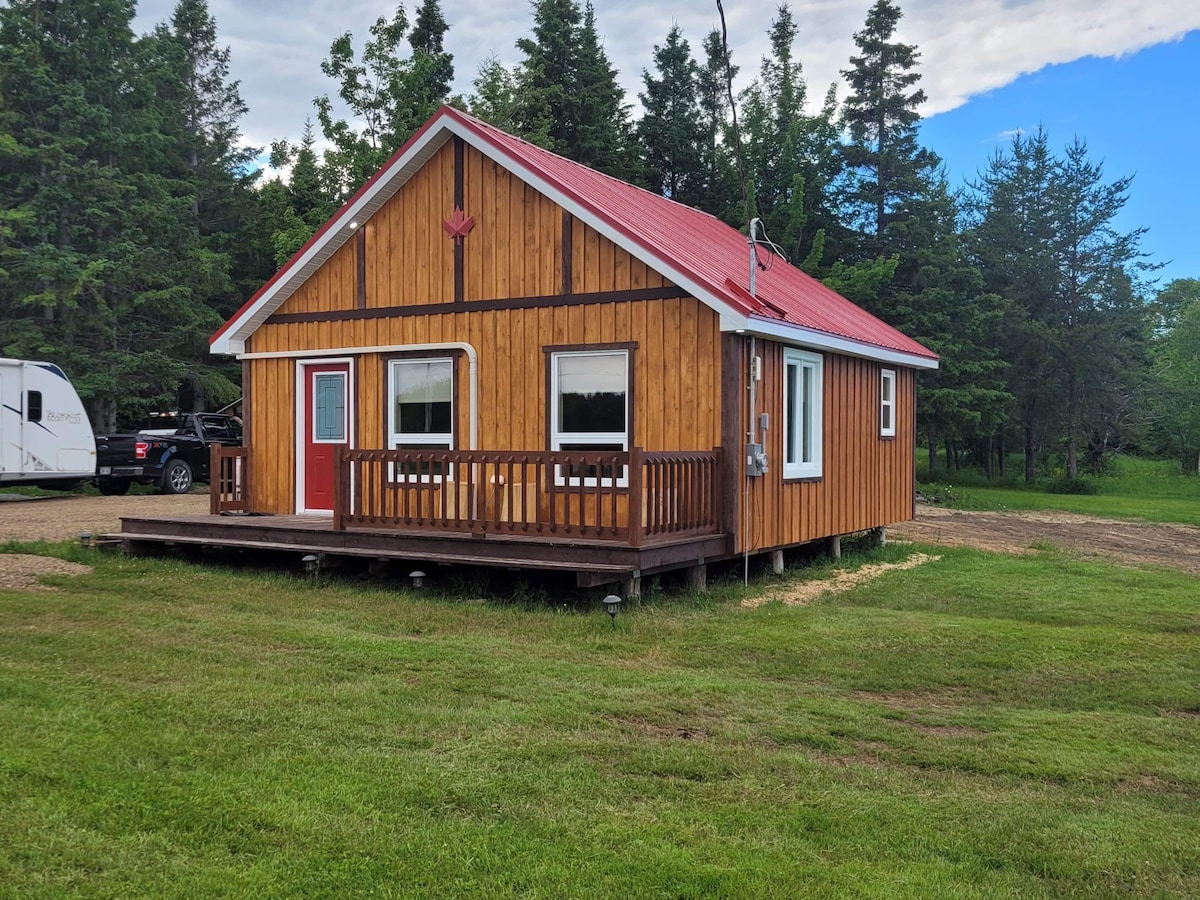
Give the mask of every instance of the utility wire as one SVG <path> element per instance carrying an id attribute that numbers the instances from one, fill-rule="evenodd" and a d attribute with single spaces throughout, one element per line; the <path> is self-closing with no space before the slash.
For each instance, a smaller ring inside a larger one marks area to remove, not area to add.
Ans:
<path id="1" fill-rule="evenodd" d="M 726 73 L 726 87 L 732 115 L 732 123 L 738 169 L 748 237 L 753 241 L 754 236 L 751 232 L 751 224 L 750 203 L 747 187 L 744 162 L 736 109 L 732 85 L 732 74 L 725 16 L 721 0 L 715 0 L 721 21 L 722 43 Z"/>

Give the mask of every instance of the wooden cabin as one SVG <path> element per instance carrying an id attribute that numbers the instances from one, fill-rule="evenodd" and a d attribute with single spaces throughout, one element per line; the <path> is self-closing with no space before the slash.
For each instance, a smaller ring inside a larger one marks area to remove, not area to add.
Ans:
<path id="1" fill-rule="evenodd" d="M 442 108 L 211 340 L 212 353 L 236 355 L 243 362 L 245 449 L 215 461 L 211 516 L 193 520 L 125 520 L 126 538 L 185 540 L 422 561 L 572 570 L 582 585 L 626 582 L 633 591 L 641 574 L 782 549 L 909 519 L 914 505 L 914 389 L 917 370 L 937 367 L 936 355 L 759 246 L 753 286 L 748 238 L 715 218 L 568 161 L 451 108 Z"/>

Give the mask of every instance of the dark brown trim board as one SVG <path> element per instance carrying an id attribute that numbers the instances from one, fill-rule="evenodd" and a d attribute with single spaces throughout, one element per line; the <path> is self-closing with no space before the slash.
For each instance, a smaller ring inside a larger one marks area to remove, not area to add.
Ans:
<path id="1" fill-rule="evenodd" d="M 454 139 L 454 199 L 455 209 L 463 209 L 465 191 L 464 184 L 464 140 L 456 135 Z M 454 239 L 454 289 L 453 302 L 458 303 L 464 302 L 465 282 L 465 237 Z"/>
<path id="2" fill-rule="evenodd" d="M 356 271 L 355 292 L 357 309 L 362 310 L 366 308 L 367 304 L 366 275 L 367 271 L 366 256 L 366 225 L 358 229 L 355 236 L 355 253 Z"/>
<path id="3" fill-rule="evenodd" d="M 573 291 L 573 215 L 563 209 L 562 216 L 562 295 L 570 295 Z"/>
<path id="4" fill-rule="evenodd" d="M 490 311 L 574 306 L 595 303 L 631 302 L 648 300 L 685 298 L 691 296 L 686 290 L 675 286 L 566 295 L 552 295 L 494 300 L 469 301 L 464 304 L 454 303 L 428 304 L 303 313 L 275 313 L 266 320 L 266 324 L 305 323 L 358 320 L 376 318 L 392 318 L 462 312 L 465 307 L 473 311 Z"/>

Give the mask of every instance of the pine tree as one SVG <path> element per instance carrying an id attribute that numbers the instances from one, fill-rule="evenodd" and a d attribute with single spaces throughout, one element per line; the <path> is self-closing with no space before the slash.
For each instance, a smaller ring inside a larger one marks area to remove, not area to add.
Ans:
<path id="1" fill-rule="evenodd" d="M 700 152 L 703 182 L 696 192 L 696 206 L 735 226 L 744 226 L 746 222 L 734 153 L 730 151 L 731 112 L 729 102 L 729 83 L 737 76 L 739 69 L 727 58 L 721 33 L 715 29 L 706 36 L 704 43 L 704 60 L 697 73 L 697 97 L 701 113 L 701 125 L 704 137 Z"/>
<path id="2" fill-rule="evenodd" d="M 172 113 L 155 89 L 163 60 L 155 41 L 137 42 L 131 28 L 132 6 L 115 0 L 87 4 L 14 2 L 0 8 L 0 96 L 5 97 L 0 132 L 6 132 L 0 190 L 6 210 L 0 265 L 7 275 L 0 290 L 0 319 L 4 320 L 3 351 L 8 355 L 50 358 L 67 368 L 84 398 L 96 427 L 109 428 L 120 418 L 138 416 L 147 405 L 174 401 L 179 384 L 195 372 L 198 350 L 220 317 L 200 299 L 225 282 L 225 261 L 197 244 L 191 182 L 178 176 L 179 146 L 162 132 Z"/>
<path id="3" fill-rule="evenodd" d="M 534 27 L 532 37 L 519 39 L 516 46 L 526 55 L 517 72 L 517 108 L 514 116 L 520 135 L 543 144 L 554 152 L 619 177 L 633 176 L 629 147 L 628 111 L 616 74 L 602 46 L 591 2 L 581 11 L 575 0 L 538 0 L 534 5 Z"/>
<path id="4" fill-rule="evenodd" d="M 654 61 L 658 78 L 643 70 L 644 93 L 639 95 L 645 113 L 637 128 L 643 158 L 642 169 L 643 182 L 652 190 L 689 205 L 697 205 L 703 200 L 704 172 L 702 155 L 706 137 L 697 95 L 698 66 L 691 56 L 689 45 L 677 24 L 668 33 L 665 44 L 654 46 Z"/>
<path id="5" fill-rule="evenodd" d="M 605 51 L 596 25 L 595 12 L 591 0 L 586 1 L 578 40 L 579 52 L 576 82 L 578 92 L 575 98 L 578 128 L 578 143 L 570 154 L 570 158 L 603 172 L 628 180 L 635 179 L 635 166 L 630 153 L 631 138 L 628 112 L 623 89 L 618 82 L 617 75 Z"/>
<path id="6" fill-rule="evenodd" d="M 846 197 L 876 239 L 868 253 L 887 252 L 882 238 L 889 223 L 904 214 L 904 207 L 922 190 L 922 172 L 936 165 L 937 158 L 917 144 L 918 107 L 926 100 L 924 91 L 914 88 L 920 77 L 916 69 L 919 54 L 914 46 L 892 41 L 902 11 L 889 0 L 878 0 L 868 13 L 864 29 L 853 35 L 861 54 L 851 57 L 851 67 L 843 72 L 851 91 L 843 106 L 842 119 L 851 139 L 842 149 L 846 166 L 851 170 L 851 186 Z"/>
<path id="7" fill-rule="evenodd" d="M 516 46 L 525 56 L 520 71 L 519 97 L 520 103 L 516 118 L 522 136 L 544 135 L 547 148 L 563 155 L 569 155 L 579 144 L 579 126 L 575 104 L 578 88 L 581 12 L 575 0 L 537 0 L 533 7 L 533 36 L 519 39 Z"/>

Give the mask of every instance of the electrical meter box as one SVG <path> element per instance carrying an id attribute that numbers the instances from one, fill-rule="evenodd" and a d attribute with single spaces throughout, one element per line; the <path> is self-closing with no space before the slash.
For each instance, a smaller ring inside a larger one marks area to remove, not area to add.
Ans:
<path id="1" fill-rule="evenodd" d="M 768 465 L 767 458 L 763 445 L 759 443 L 748 443 L 746 446 L 746 472 L 748 476 L 761 476 L 766 474 L 768 470 Z"/>

